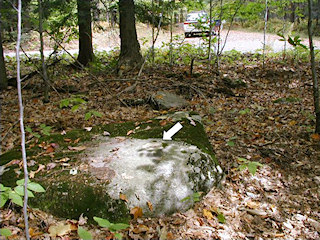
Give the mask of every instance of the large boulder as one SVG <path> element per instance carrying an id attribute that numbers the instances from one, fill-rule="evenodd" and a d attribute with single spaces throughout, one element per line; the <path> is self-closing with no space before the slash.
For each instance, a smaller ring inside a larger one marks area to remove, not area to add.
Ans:
<path id="1" fill-rule="evenodd" d="M 90 133 L 83 130 L 71 131 L 64 136 L 58 135 L 41 139 L 49 146 L 60 146 L 52 152 L 34 147 L 28 152 L 29 160 L 34 162 L 31 171 L 36 172 L 35 177 L 32 181 L 41 183 L 46 188 L 46 192 L 38 195 L 30 201 L 31 205 L 48 211 L 58 216 L 68 218 L 77 218 L 82 214 L 89 217 L 89 221 L 94 216 L 105 218 L 113 222 L 126 222 L 130 219 L 129 210 L 134 207 L 142 208 L 145 216 L 157 216 L 185 210 L 192 206 L 195 194 L 201 192 L 205 193 L 220 182 L 223 174 L 206 135 L 199 115 L 183 112 L 177 112 L 144 122 L 113 124 L 96 127 Z M 12 160 L 19 158 L 21 154 L 17 151 L 1 155 L 1 163 L 4 167 L 2 183 L 8 186 L 14 186 L 14 180 L 22 177 L 17 175 L 20 169 L 19 165 L 15 165 Z M 167 131 L 178 122 L 184 127 L 173 136 L 173 141 L 162 140 L 163 131 Z M 69 144 L 72 139 L 73 145 Z"/>

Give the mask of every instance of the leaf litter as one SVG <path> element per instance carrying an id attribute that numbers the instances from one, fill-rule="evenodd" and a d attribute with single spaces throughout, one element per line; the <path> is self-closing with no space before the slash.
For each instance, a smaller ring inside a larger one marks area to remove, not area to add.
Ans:
<path id="1" fill-rule="evenodd" d="M 122 231 L 123 236 L 133 239 L 150 239 L 154 238 L 171 239 L 319 239 L 320 224 L 319 199 L 320 170 L 319 155 L 320 148 L 319 135 L 312 133 L 314 121 L 310 72 L 305 64 L 292 63 L 284 67 L 280 60 L 274 59 L 266 61 L 266 69 L 263 70 L 259 62 L 222 64 L 221 70 L 229 79 L 245 79 L 246 87 L 232 89 L 232 95 L 227 91 L 220 91 L 227 86 L 219 77 L 206 73 L 207 66 L 195 66 L 193 70 L 201 75 L 195 78 L 181 73 L 181 68 L 168 68 L 164 66 L 146 68 L 142 81 L 138 81 L 135 88 L 129 92 L 124 91 L 132 83 L 117 81 L 108 81 L 111 75 L 97 74 L 102 83 L 95 82 L 85 70 L 77 72 L 64 66 L 56 66 L 50 71 L 57 71 L 62 76 L 70 76 L 55 79 L 54 84 L 57 89 L 64 85 L 75 87 L 86 93 L 88 109 L 94 109 L 104 114 L 103 117 L 94 117 L 84 121 L 85 108 L 74 112 L 59 108 L 60 101 L 71 96 L 68 92 L 51 93 L 51 103 L 39 102 L 40 78 L 37 76 L 30 80 L 29 87 L 23 90 L 25 105 L 25 123 L 33 129 L 38 129 L 41 123 L 51 127 L 53 132 L 64 133 L 74 128 L 91 130 L 92 126 L 117 122 L 131 121 L 142 122 L 161 114 L 147 104 L 132 107 L 124 106 L 116 97 L 103 95 L 98 88 L 107 87 L 115 96 L 119 91 L 121 99 L 138 99 L 163 89 L 189 97 L 191 105 L 184 110 L 200 112 L 203 119 L 209 139 L 225 172 L 225 178 L 219 187 L 213 189 L 190 210 L 159 218 L 145 218 L 139 208 L 131 209 L 133 219 L 129 230 Z M 1 135 L 1 151 L 8 151 L 19 144 L 19 126 L 15 123 L 18 118 L 18 108 L 15 89 L 11 88 L 0 95 L 2 102 Z M 29 209 L 30 223 L 30 231 L 34 239 L 44 239 L 53 236 L 77 236 L 77 220 L 74 227 L 67 220 L 62 221 L 40 210 Z M 24 238 L 22 212 L 8 208 L 0 212 L 1 226 L 9 229 L 16 238 Z M 112 234 L 106 230 L 91 225 L 89 229 L 95 239 L 112 238 Z M 263 164 L 257 168 L 252 169 L 253 175 L 249 172 L 249 168 L 239 171 L 239 158 Z M 46 142 L 40 146 L 50 153 L 54 153 L 55 148 Z M 70 147 L 70 151 L 79 151 L 84 150 L 79 139 L 80 146 Z M 31 134 L 27 134 L 27 139 L 31 144 L 36 140 Z M 48 171 L 55 165 L 47 165 L 46 169 L 39 166 L 40 171 Z M 80 76 L 82 80 L 76 82 L 74 76 Z M 127 79 L 131 79 L 135 76 L 127 75 Z M 165 126 L 168 120 L 160 122 Z M 52 154 L 54 162 L 59 161 Z M 71 174 L 76 174 L 76 169 L 72 170 Z M 64 139 L 68 143 L 74 140 Z M 152 202 L 147 205 L 152 209 Z"/>

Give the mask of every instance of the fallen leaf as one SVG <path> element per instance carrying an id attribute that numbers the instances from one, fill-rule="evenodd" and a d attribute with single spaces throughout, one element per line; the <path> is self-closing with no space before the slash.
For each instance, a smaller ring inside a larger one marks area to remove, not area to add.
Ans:
<path id="1" fill-rule="evenodd" d="M 104 131 L 103 134 L 105 136 L 110 136 L 111 135 L 108 131 Z"/>
<path id="2" fill-rule="evenodd" d="M 46 166 L 48 171 L 49 170 L 50 170 L 54 168 L 54 166 L 55 168 L 57 164 L 55 163 L 48 163 Z"/>
<path id="3" fill-rule="evenodd" d="M 86 147 L 85 146 L 81 146 L 77 147 L 68 146 L 68 149 L 72 151 L 81 151 L 86 149 Z"/>
<path id="4" fill-rule="evenodd" d="M 72 142 L 72 139 L 68 138 L 65 138 L 64 141 L 67 142 Z"/>
<path id="5" fill-rule="evenodd" d="M 125 194 L 120 193 L 120 194 L 119 198 L 124 201 L 128 202 L 128 200 Z"/>
<path id="6" fill-rule="evenodd" d="M 87 222 L 87 217 L 84 217 L 83 214 L 84 213 L 82 213 L 79 218 L 78 223 L 80 225 L 85 225 Z"/>
<path id="7" fill-rule="evenodd" d="M 158 123 L 160 123 L 160 126 L 164 126 L 169 122 L 166 120 L 162 120 Z"/>
<path id="8" fill-rule="evenodd" d="M 39 166 L 37 170 L 35 171 L 30 171 L 30 177 L 31 179 L 35 177 L 35 173 L 36 174 L 42 170 L 45 169 L 45 165 L 39 164 Z"/>
<path id="9" fill-rule="evenodd" d="M 134 130 L 129 130 L 126 135 L 128 136 L 133 133 L 134 133 Z"/>
<path id="10" fill-rule="evenodd" d="M 210 210 L 204 209 L 203 210 L 203 214 L 206 218 L 210 220 L 214 218 L 212 212 Z"/>
<path id="11" fill-rule="evenodd" d="M 140 224 L 131 231 L 134 232 L 136 234 L 144 232 L 147 232 L 149 229 L 150 228 L 145 225 L 141 224 Z"/>
<path id="12" fill-rule="evenodd" d="M 311 134 L 311 138 L 316 141 L 320 141 L 320 134 L 314 133 L 316 134 Z"/>
<path id="13" fill-rule="evenodd" d="M 153 206 L 151 202 L 149 201 L 147 201 L 147 205 L 150 211 L 153 211 Z"/>
<path id="14" fill-rule="evenodd" d="M 46 149 L 46 153 L 51 153 L 55 151 L 54 147 L 50 146 Z"/>
<path id="15" fill-rule="evenodd" d="M 76 138 L 78 139 L 74 140 L 75 145 L 76 144 L 82 139 L 80 138 Z"/>
<path id="16" fill-rule="evenodd" d="M 255 209 L 259 208 L 260 204 L 256 202 L 249 200 L 246 204 L 246 206 L 250 208 L 251 209 Z"/>
<path id="17" fill-rule="evenodd" d="M 69 173 L 72 175 L 76 175 L 77 173 L 77 169 L 75 168 L 71 169 L 70 169 Z"/>
<path id="18" fill-rule="evenodd" d="M 58 225 L 53 225 L 49 227 L 48 231 L 51 237 L 53 237 L 60 236 L 58 237 L 68 234 L 72 229 L 70 224 L 59 223 Z"/>
<path id="19" fill-rule="evenodd" d="M 84 129 L 89 132 L 92 130 L 92 127 L 85 127 Z"/>
<path id="20" fill-rule="evenodd" d="M 133 215 L 134 219 L 136 219 L 143 216 L 143 212 L 142 208 L 138 207 L 135 207 L 130 210 L 130 214 Z"/>
<path id="21" fill-rule="evenodd" d="M 56 162 L 66 162 L 70 160 L 70 158 L 66 157 L 59 160 L 54 161 Z"/>

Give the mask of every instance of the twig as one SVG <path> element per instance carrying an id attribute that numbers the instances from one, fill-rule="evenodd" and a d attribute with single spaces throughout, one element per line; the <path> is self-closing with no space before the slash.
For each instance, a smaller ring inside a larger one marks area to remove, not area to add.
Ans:
<path id="1" fill-rule="evenodd" d="M 23 210 L 25 229 L 26 239 L 28 240 L 30 239 L 29 232 L 29 227 L 27 210 L 28 198 L 28 191 L 27 187 L 29 178 L 28 177 L 27 159 L 26 155 L 25 140 L 25 134 L 23 118 L 23 110 L 22 93 L 21 88 L 20 67 L 20 54 L 19 54 L 21 38 L 21 21 L 22 5 L 21 0 L 18 0 L 18 14 L 17 35 L 16 53 L 17 67 L 17 81 L 18 97 L 20 113 L 20 117 L 19 122 L 20 120 L 21 137 L 22 157 L 23 161 L 24 177 L 24 195 Z"/>

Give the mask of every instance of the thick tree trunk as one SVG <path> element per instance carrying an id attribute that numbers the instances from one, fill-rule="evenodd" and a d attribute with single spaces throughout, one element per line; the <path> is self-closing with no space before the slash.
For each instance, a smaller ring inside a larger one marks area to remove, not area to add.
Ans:
<path id="1" fill-rule="evenodd" d="M 292 2 L 291 5 L 290 21 L 290 22 L 294 23 L 295 21 L 296 16 L 295 12 L 296 8 L 296 4 Z"/>
<path id="2" fill-rule="evenodd" d="M 310 51 L 311 71 L 312 71 L 313 87 L 314 106 L 316 118 L 315 134 L 316 133 L 320 134 L 320 107 L 319 84 L 317 75 L 316 70 L 315 56 L 314 52 L 313 39 L 312 12 L 312 0 L 308 0 L 308 28 L 309 41 Z"/>
<path id="3" fill-rule="evenodd" d="M 4 57 L 3 52 L 2 39 L 1 32 L 2 34 L 1 17 L 1 12 L 0 15 L 0 90 L 2 90 L 6 89 L 8 85 L 6 71 Z M 1 8 L 2 1 L 0 0 L 0 10 Z"/>
<path id="4" fill-rule="evenodd" d="M 78 17 L 79 33 L 79 53 L 77 61 L 83 65 L 85 66 L 90 62 L 92 61 L 94 56 L 93 52 L 92 39 L 92 29 L 91 24 L 92 20 L 91 13 L 91 0 L 77 0 Z"/>
<path id="5" fill-rule="evenodd" d="M 137 35 L 135 21 L 134 4 L 133 0 L 119 0 L 120 24 L 120 33 L 121 45 L 120 50 L 119 69 L 126 68 L 124 69 L 130 68 L 134 68 L 138 67 L 142 64 L 143 60 L 142 56 L 140 52 L 140 45 L 137 39 Z"/>

